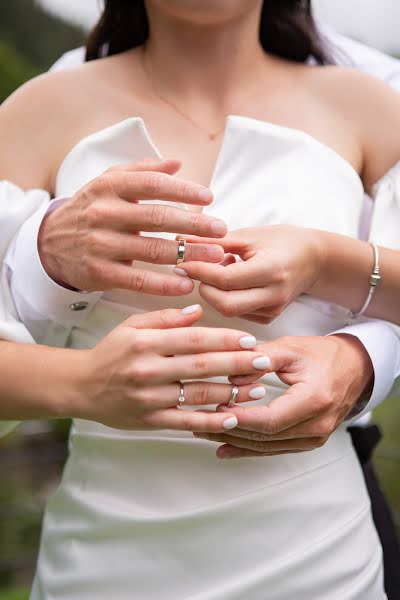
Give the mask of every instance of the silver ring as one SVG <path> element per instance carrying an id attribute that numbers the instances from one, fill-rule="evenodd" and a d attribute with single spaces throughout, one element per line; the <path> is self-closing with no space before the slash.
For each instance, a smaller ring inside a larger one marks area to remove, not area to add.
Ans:
<path id="1" fill-rule="evenodd" d="M 180 239 L 178 239 L 178 243 L 177 258 L 176 263 L 177 265 L 184 262 L 185 258 L 186 248 L 186 240 Z"/>
<path id="2" fill-rule="evenodd" d="M 231 397 L 227 405 L 229 407 L 233 407 L 235 404 L 239 393 L 239 389 L 235 384 L 234 386 L 233 384 Z"/>
<path id="3" fill-rule="evenodd" d="M 184 384 L 180 380 L 178 383 L 180 387 L 180 392 L 178 400 L 177 408 L 180 408 L 185 402 L 184 388 Z"/>

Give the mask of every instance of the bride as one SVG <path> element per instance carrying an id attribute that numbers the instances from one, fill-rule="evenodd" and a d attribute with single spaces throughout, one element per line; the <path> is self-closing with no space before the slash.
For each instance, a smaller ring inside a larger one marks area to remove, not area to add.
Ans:
<path id="1" fill-rule="evenodd" d="M 201 0 L 110 0 L 88 43 L 88 64 L 70 71 L 42 76 L 20 90 L 4 109 L 13 134 L 5 145 L 22 150 L 1 165 L 8 179 L 25 188 L 40 188 L 59 198 L 71 198 L 48 215 L 40 232 L 41 261 L 53 280 L 73 289 L 96 290 L 96 282 L 84 277 L 85 231 L 76 215 L 93 196 L 136 197 L 126 179 L 101 174 L 128 171 L 115 166 L 162 155 L 183 157 L 181 194 L 190 209 L 199 211 L 201 185 L 212 190 L 214 199 L 203 189 L 203 215 L 194 216 L 195 232 L 205 236 L 211 221 L 223 220 L 232 234 L 220 242 L 226 251 L 241 255 L 245 265 L 228 256 L 224 266 L 190 260 L 177 270 L 193 304 L 207 299 L 203 322 L 208 327 L 233 327 L 260 340 L 258 366 L 231 360 L 213 367 L 199 359 L 196 374 L 217 375 L 222 372 L 243 376 L 233 382 L 250 384 L 262 372 L 268 391 L 253 410 L 285 394 L 285 383 L 292 384 L 290 369 L 279 378 L 268 372 L 279 369 L 279 344 L 271 340 L 285 336 L 288 346 L 304 336 L 323 336 L 346 325 L 349 312 L 338 304 L 361 307 L 364 288 L 353 294 L 353 271 L 336 274 L 333 281 L 350 284 L 342 291 L 307 272 L 307 289 L 320 298 L 297 295 L 306 290 L 303 286 L 274 306 L 261 283 L 270 254 L 258 252 L 258 262 L 248 260 L 278 235 L 282 250 L 294 247 L 299 228 L 306 228 L 318 248 L 321 234 L 337 252 L 344 243 L 351 255 L 358 233 L 364 196 L 400 158 L 397 128 L 400 112 L 397 96 L 373 80 L 345 69 L 302 65 L 310 53 L 320 64 L 328 60 L 309 14 L 309 2 L 264 0 Z M 298 453 L 298 446 L 281 455 L 279 443 L 269 458 L 256 458 L 256 451 L 241 461 L 215 461 L 214 436 L 205 423 L 199 439 L 159 421 L 155 428 L 110 418 L 92 420 L 90 412 L 82 410 L 74 425 L 70 454 L 60 487 L 50 501 L 45 516 L 38 567 L 31 600 L 154 599 L 342 599 L 373 600 L 384 598 L 381 555 L 360 470 L 345 427 L 340 427 L 315 451 Z M 148 275 L 134 291 L 125 290 L 129 253 L 134 243 L 147 261 L 152 241 L 114 234 L 120 255 L 119 285 L 110 285 L 86 317 L 64 328 L 32 315 L 27 318 L 37 340 L 81 350 L 98 344 L 98 380 L 111 350 L 118 361 L 122 335 L 107 346 L 108 332 L 133 313 L 140 324 L 144 312 L 165 307 L 158 273 L 167 273 L 174 234 L 163 234 L 164 241 L 152 245 L 160 264 L 146 266 Z M 191 258 L 220 260 L 222 249 L 207 237 L 187 245 Z M 147 352 L 152 358 L 167 338 L 157 333 L 150 349 L 142 336 L 132 353 Z M 151 198 L 161 197 L 166 178 L 152 178 Z M 377 301 L 368 315 L 396 319 L 394 306 L 387 316 Z M 241 280 L 242 288 L 228 289 L 224 268 Z M 359 265 L 366 263 L 366 280 L 372 250 L 365 243 Z M 142 366 L 141 375 L 158 381 L 162 372 Z M 97 217 L 115 218 L 104 201 Z M 159 296 L 140 293 L 145 283 L 158 289 Z M 240 423 L 246 423 L 246 409 L 232 408 Z M 110 238 L 97 238 L 97 245 L 108 253 Z M 173 174 L 178 164 L 170 162 L 157 168 Z M 193 379 L 197 375 L 181 367 L 182 379 Z M 102 60 L 91 60 L 101 55 L 106 45 L 110 56 Z M 234 444 L 233 434 L 216 438 Z M 57 261 L 53 248 L 65 244 Z M 170 352 L 179 344 L 169 336 Z M 156 363 L 166 372 L 166 357 Z M 176 294 L 175 307 L 185 306 Z M 82 299 L 72 308 L 86 308 Z M 203 282 L 193 289 L 192 278 Z M 110 398 L 100 398 L 112 409 Z"/>

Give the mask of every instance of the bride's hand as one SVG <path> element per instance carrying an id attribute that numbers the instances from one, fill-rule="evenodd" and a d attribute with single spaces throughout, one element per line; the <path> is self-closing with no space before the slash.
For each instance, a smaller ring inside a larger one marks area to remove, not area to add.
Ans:
<path id="1" fill-rule="evenodd" d="M 208 303 L 225 316 L 240 316 L 263 324 L 268 323 L 280 315 L 289 303 L 312 286 L 318 277 L 321 268 L 323 253 L 317 231 L 288 225 L 274 225 L 233 231 L 218 241 L 225 251 L 240 256 L 241 261 L 237 263 L 233 256 L 228 256 L 221 264 L 187 261 L 176 272 L 201 282 L 200 294 Z M 212 239 L 184 236 L 189 242 L 212 243 Z"/>
<path id="2" fill-rule="evenodd" d="M 290 386 L 285 393 L 266 406 L 233 407 L 228 410 L 237 416 L 239 424 L 232 432 L 222 434 L 208 433 L 195 434 L 199 437 L 224 444 L 217 451 L 218 458 L 234 458 L 256 456 L 267 456 L 308 451 L 322 446 L 346 417 L 362 410 L 368 401 L 373 381 L 373 368 L 368 354 L 358 339 L 350 335 L 334 335 L 325 337 L 285 337 L 257 346 L 257 350 L 271 357 L 270 371 L 275 372 L 281 381 Z M 238 385 L 251 382 L 251 376 L 232 379 Z M 222 406 L 217 408 L 223 413 L 227 408 Z"/>
<path id="3" fill-rule="evenodd" d="M 200 381 L 208 377 L 250 374 L 257 380 L 261 372 L 251 364 L 263 355 L 252 350 L 256 344 L 255 338 L 243 332 L 227 329 L 191 327 L 202 315 L 201 307 L 197 305 L 180 311 L 173 309 L 133 316 L 108 334 L 94 349 L 82 351 L 81 371 L 84 375 L 78 395 L 78 406 L 74 407 L 73 417 L 96 421 L 111 427 L 125 429 L 171 429 L 195 431 L 207 430 L 216 432 L 235 427 L 238 421 L 232 414 L 216 413 L 177 409 L 180 390 L 179 380 L 193 380 L 184 384 L 185 404 L 192 406 L 227 404 L 231 397 L 233 385 Z M 266 393 L 264 387 L 252 382 L 240 387 L 239 400 L 244 401 L 260 398 Z"/>
<path id="4" fill-rule="evenodd" d="M 179 161 L 171 160 L 157 161 L 148 159 L 139 163 L 111 168 L 91 181 L 60 206 L 46 216 L 40 228 L 38 242 L 39 255 L 45 270 L 53 280 L 65 286 L 87 291 L 103 291 L 116 288 L 122 288 L 151 294 L 172 296 L 189 294 L 193 289 L 193 282 L 168 274 L 161 274 L 131 262 L 136 261 L 158 264 L 176 264 L 178 246 L 176 242 L 158 237 L 157 232 L 168 232 L 210 236 L 212 244 L 188 245 L 186 255 L 191 260 L 222 261 L 224 252 L 215 239 L 226 235 L 226 226 L 223 221 L 198 213 L 160 203 L 138 203 L 144 200 L 159 200 L 205 206 L 212 202 L 212 194 L 206 187 L 171 176 L 181 167 Z M 141 236 L 139 232 L 152 232 L 152 236 Z"/>

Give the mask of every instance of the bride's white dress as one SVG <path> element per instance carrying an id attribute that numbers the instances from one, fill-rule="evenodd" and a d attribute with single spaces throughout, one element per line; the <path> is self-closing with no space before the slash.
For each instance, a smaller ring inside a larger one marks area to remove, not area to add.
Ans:
<path id="1" fill-rule="evenodd" d="M 385 598 L 382 580 L 381 548 L 371 518 L 369 502 L 360 467 L 344 426 L 335 432 L 325 446 L 309 453 L 219 462 L 215 456 L 216 444 L 192 438 L 191 433 L 167 431 L 142 432 L 114 430 L 89 421 L 74 421 L 70 455 L 59 488 L 49 502 L 45 515 L 38 567 L 30 600 L 379 600 Z M 355 170 L 337 153 L 303 132 L 242 117 L 228 117 L 224 140 L 211 182 L 216 201 L 205 212 L 223 218 L 231 229 L 282 223 L 318 228 L 357 238 L 363 202 L 363 186 Z M 110 166 L 158 154 L 140 118 L 132 118 L 84 138 L 68 154 L 58 172 L 56 196 L 68 196 Z M 271 339 L 284 335 L 323 335 L 346 325 L 346 309 L 302 296 L 269 326 L 260 326 L 238 318 L 224 318 L 205 305 L 202 325 L 236 327 L 254 334 L 260 339 Z M 72 330 L 67 344 L 74 349 L 91 346 L 130 314 L 171 306 L 184 306 L 199 301 L 199 294 L 177 299 L 150 296 L 118 290 L 105 293 L 84 324 Z M 284 387 L 275 376 L 266 376 L 267 402 L 281 394 Z"/>

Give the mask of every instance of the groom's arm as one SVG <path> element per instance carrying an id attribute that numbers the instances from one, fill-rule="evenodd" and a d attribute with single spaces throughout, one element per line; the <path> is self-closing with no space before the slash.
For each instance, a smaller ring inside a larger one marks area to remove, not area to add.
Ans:
<path id="1" fill-rule="evenodd" d="M 375 378 L 374 388 L 369 402 L 364 408 L 363 412 L 370 410 L 385 399 L 388 395 L 400 393 L 400 327 L 380 321 L 370 321 L 346 327 L 339 332 L 356 336 L 363 344 L 370 356 L 374 368 Z M 400 61 L 364 44 L 350 39 L 335 32 L 322 24 L 320 24 L 320 29 L 331 45 L 334 57 L 337 62 L 366 72 L 382 80 L 395 89 L 400 92 Z M 364 232 L 364 237 L 367 238 L 369 205 L 372 201 L 366 198 Z"/>

